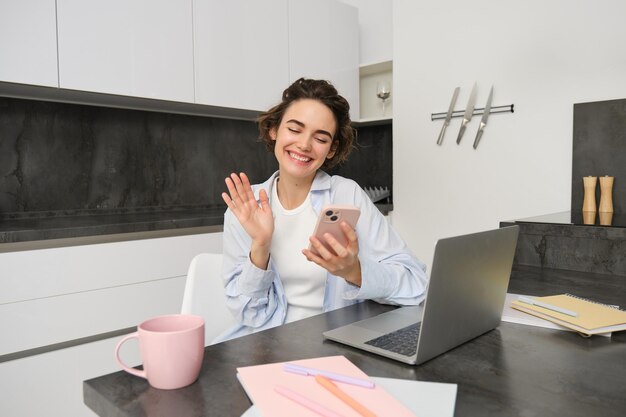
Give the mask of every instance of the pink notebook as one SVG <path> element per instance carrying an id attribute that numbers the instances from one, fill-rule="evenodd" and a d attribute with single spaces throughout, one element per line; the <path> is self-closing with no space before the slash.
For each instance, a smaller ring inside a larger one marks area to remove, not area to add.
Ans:
<path id="1" fill-rule="evenodd" d="M 249 397 L 264 417 L 320 417 L 318 414 L 283 396 L 274 390 L 275 386 L 280 385 L 289 389 L 325 407 L 342 416 L 349 417 L 362 417 L 359 413 L 317 383 L 314 377 L 295 374 L 283 370 L 283 362 L 277 363 L 237 368 L 239 379 Z M 414 417 L 414 414 L 380 386 L 376 386 L 372 389 L 339 382 L 334 382 L 340 389 L 378 416 Z M 367 380 L 368 376 L 344 356 L 332 356 L 288 362 L 299 365 Z"/>

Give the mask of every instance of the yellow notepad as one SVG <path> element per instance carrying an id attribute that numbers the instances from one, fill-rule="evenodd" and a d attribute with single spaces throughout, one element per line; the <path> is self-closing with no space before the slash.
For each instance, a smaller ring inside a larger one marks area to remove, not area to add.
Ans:
<path id="1" fill-rule="evenodd" d="M 626 330 L 626 312 L 610 306 L 585 299 L 569 294 L 563 294 L 554 296 L 538 297 L 532 297 L 534 300 L 577 313 L 575 317 L 570 315 L 539 306 L 527 304 L 516 300 L 511 303 L 511 307 L 516 309 L 550 321 L 588 335 Z"/>

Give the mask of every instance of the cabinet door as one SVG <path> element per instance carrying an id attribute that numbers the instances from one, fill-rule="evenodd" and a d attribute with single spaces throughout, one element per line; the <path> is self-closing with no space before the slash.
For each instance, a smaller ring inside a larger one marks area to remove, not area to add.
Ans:
<path id="1" fill-rule="evenodd" d="M 55 0 L 1 0 L 0 5 L 0 67 L 0 80 L 10 82 L 54 87 L 58 87 Z"/>
<path id="2" fill-rule="evenodd" d="M 194 102 L 193 79 L 192 23 L 192 0 L 171 1 L 167 0 L 111 0 L 99 2 L 88 2 L 81 0 L 57 0 L 59 65 L 60 87 L 72 89 L 185 102 Z"/>
<path id="3" fill-rule="evenodd" d="M 2 401 L 0 401 L 0 415 L 14 417 L 51 416 L 76 417 L 96 417 L 95 413 L 83 403 L 83 381 L 121 370 L 114 358 L 115 346 L 122 336 L 112 338 L 39 354 L 11 361 L 0 363 L 0 386 L 2 390 Z M 131 367 L 142 363 L 137 342 L 131 341 L 121 349 L 122 360 Z M 170 415 L 185 416 L 179 409 L 176 413 Z M 165 415 L 161 410 L 154 415 Z M 150 403 L 148 399 L 147 404 L 146 413 Z"/>
<path id="4" fill-rule="evenodd" d="M 332 82 L 342 96 L 348 100 L 351 106 L 350 114 L 353 120 L 359 120 L 359 46 L 358 9 L 335 0 L 322 0 L 314 2 L 306 2 L 295 0 L 289 0 L 289 64 L 290 72 L 289 77 L 291 82 L 301 77 L 326 79 Z"/>
<path id="5" fill-rule="evenodd" d="M 282 91 L 287 87 L 289 81 L 288 70 L 288 37 L 287 0 L 266 0 L 261 2 L 254 0 L 193 0 L 194 26 L 194 43 L 196 103 L 254 110 L 265 110 L 280 101 Z"/>
<path id="6" fill-rule="evenodd" d="M 101 334 L 133 326 L 151 316 L 179 312 L 182 305 L 186 274 L 191 260 L 197 253 L 206 252 L 221 253 L 222 233 L 205 233 L 191 235 L 74 246 L 0 253 L 0 356 L 29 350 Z"/>

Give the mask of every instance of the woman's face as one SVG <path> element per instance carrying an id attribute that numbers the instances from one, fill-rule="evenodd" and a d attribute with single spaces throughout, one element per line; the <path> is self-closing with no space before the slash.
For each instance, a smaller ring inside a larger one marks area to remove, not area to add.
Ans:
<path id="1" fill-rule="evenodd" d="M 336 122 L 332 111 L 319 101 L 310 99 L 302 99 L 292 103 L 286 110 L 278 127 L 270 132 L 271 138 L 276 141 L 274 152 L 278 162 L 281 176 L 290 176 L 297 179 L 306 179 L 312 181 L 318 169 L 322 166 L 326 159 L 331 159 L 335 152 L 331 148 L 336 129 Z"/>

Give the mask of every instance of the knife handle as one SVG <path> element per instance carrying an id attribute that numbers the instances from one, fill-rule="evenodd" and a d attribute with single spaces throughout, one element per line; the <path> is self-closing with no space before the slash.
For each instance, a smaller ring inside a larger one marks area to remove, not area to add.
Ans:
<path id="1" fill-rule="evenodd" d="M 478 130 L 476 136 L 473 146 L 474 149 L 476 149 L 482 136 L 483 132 L 483 127 L 481 126 Z"/>
<path id="2" fill-rule="evenodd" d="M 461 126 L 457 139 L 456 143 L 459 144 L 466 128 L 466 124 L 467 124 L 466 120 L 464 119 L 461 125 Z"/>
<path id="3" fill-rule="evenodd" d="M 437 141 L 437 145 L 441 145 L 445 132 L 447 125 L 447 124 L 445 121 L 444 123 L 441 130 Z"/>

